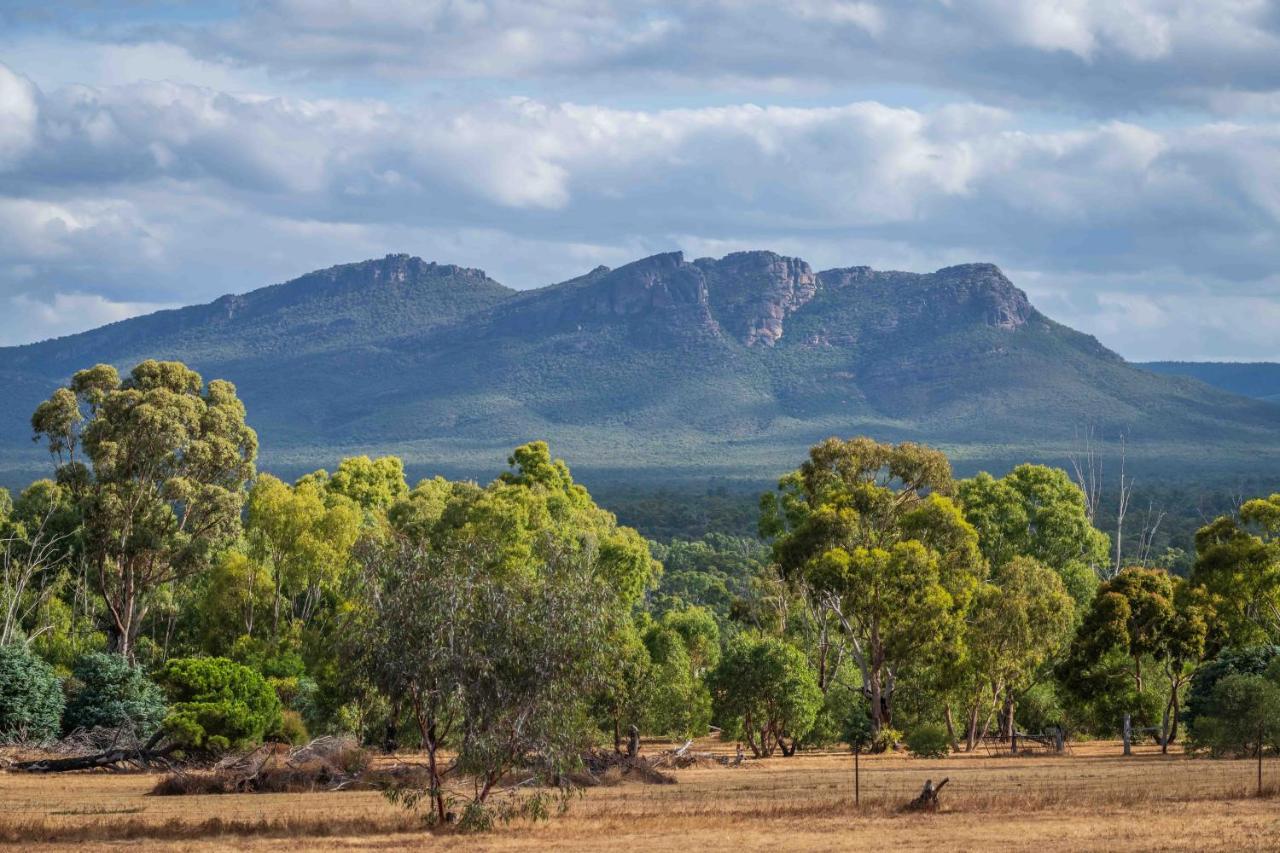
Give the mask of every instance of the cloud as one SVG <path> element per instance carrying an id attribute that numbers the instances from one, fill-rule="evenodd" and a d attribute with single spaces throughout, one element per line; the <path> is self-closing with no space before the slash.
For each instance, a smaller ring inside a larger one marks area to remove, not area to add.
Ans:
<path id="1" fill-rule="evenodd" d="M 1272 117 L 1060 118 L 1053 120 L 962 98 L 909 107 L 874 99 L 819 104 L 697 103 L 676 109 L 509 95 L 407 100 L 234 91 L 167 80 L 40 87 L 12 68 L 0 66 L 0 298 L 17 307 L 0 320 L 0 336 L 12 341 L 50 332 L 33 305 L 66 309 L 58 332 L 92 326 L 113 306 L 189 303 L 255 287 L 328 265 L 400 250 L 483 268 L 513 286 L 535 286 L 660 250 L 766 247 L 801 255 L 820 267 L 855 264 L 917 269 L 988 259 L 1017 272 L 1048 313 L 1101 336 L 1126 354 L 1152 356 L 1181 330 L 1209 353 L 1233 312 L 1248 311 L 1258 328 L 1238 344 L 1258 356 L 1274 353 L 1280 317 L 1266 309 L 1280 283 L 1280 125 Z M 1061 3 L 1063 21 L 1020 20 L 1012 8 L 986 1 L 970 14 L 1007 18 L 992 38 L 1094 67 L 1122 55 L 1138 63 L 1177 53 L 1185 20 L 1171 13 L 1146 22 L 1138 12 L 1178 6 L 1127 5 L 1110 21 L 1093 5 Z M 808 3 L 802 17 L 847 27 L 859 43 L 889 38 L 903 19 L 886 5 Z M 475 26 L 512 12 L 502 5 L 391 6 L 391 12 L 440 27 Z M 346 6 L 321 9 L 307 26 L 339 28 Z M 674 33 L 688 21 L 655 13 L 646 26 Z M 571 30 L 592 7 L 567 2 L 564 22 Z M 93 295 L 102 305 L 57 301 L 59 294 Z M 598 46 L 582 37 L 576 62 Z M 701 4 L 699 14 L 718 15 L 721 6 Z"/>
<path id="2" fill-rule="evenodd" d="M 17 161 L 28 153 L 35 140 L 38 113 L 34 86 L 26 79 L 0 64 L 0 169 Z"/>
<path id="3" fill-rule="evenodd" d="M 786 5 L 757 0 L 686 0 L 680 3 L 583 0 L 259 0 L 240 15 L 196 24 L 139 20 L 132 38 L 174 43 L 205 62 L 272 71 L 279 79 L 322 81 L 364 76 L 395 82 L 505 80 L 523 86 L 539 80 L 585 94 L 623 89 L 682 95 L 692 88 L 742 95 L 770 88 L 790 91 L 907 85 L 940 89 L 985 102 L 1032 104 L 1054 111 L 1069 108 L 1105 116 L 1189 103 L 1280 91 L 1280 67 L 1272 60 L 1280 43 L 1280 18 L 1268 0 L 810 0 Z M 106 28 L 113 38 L 128 38 L 129 27 Z"/>
<path id="4" fill-rule="evenodd" d="M 57 337 L 163 309 L 178 306 L 166 303 L 137 303 L 113 302 L 97 294 L 81 293 L 52 293 L 47 302 L 22 293 L 7 299 L 6 320 L 0 324 L 0 345 L 24 343 L 30 340 Z"/>

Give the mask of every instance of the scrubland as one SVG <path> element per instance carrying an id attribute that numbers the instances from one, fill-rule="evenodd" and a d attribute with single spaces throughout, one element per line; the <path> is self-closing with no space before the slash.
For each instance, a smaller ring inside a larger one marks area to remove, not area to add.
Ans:
<path id="1" fill-rule="evenodd" d="M 1272 850 L 1280 848 L 1280 766 L 1267 766 L 1267 796 L 1255 796 L 1255 765 L 1248 761 L 1199 760 L 1140 746 L 1132 758 L 1121 757 L 1119 743 L 1074 744 L 1070 755 L 954 756 L 939 760 L 920 760 L 898 755 L 862 758 L 861 805 L 853 804 L 852 758 L 844 752 L 814 753 L 746 762 L 742 767 L 697 766 L 675 771 L 676 785 L 615 784 L 587 789 L 571 797 L 566 812 L 539 823 L 517 822 L 480 835 L 427 831 L 418 820 L 373 791 L 168 797 L 149 796 L 158 777 L 146 774 L 79 773 L 56 775 L 0 774 L 0 841 L 26 849 L 62 850 L 128 847 L 159 850 L 397 849 L 482 850 L 828 850 L 873 845 L 879 850 L 939 849 L 958 850 Z M 929 779 L 949 778 L 938 814 L 903 814 L 897 810 Z M 706 741 L 706 749 L 725 749 L 720 743 Z"/>

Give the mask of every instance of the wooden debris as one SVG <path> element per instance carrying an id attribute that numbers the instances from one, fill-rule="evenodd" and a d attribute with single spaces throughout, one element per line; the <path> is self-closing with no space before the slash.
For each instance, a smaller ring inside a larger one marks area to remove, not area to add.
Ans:
<path id="1" fill-rule="evenodd" d="M 944 779 L 935 786 L 931 779 L 926 781 L 920 794 L 913 800 L 904 806 L 905 811 L 921 811 L 936 812 L 940 808 L 939 795 L 942 789 L 949 781 L 949 777 Z"/>

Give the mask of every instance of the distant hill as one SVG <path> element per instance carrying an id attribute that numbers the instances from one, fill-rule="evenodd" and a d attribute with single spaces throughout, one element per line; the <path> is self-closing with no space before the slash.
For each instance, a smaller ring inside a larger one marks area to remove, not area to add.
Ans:
<path id="1" fill-rule="evenodd" d="M 1160 375 L 1127 363 L 1099 342 L 1041 315 L 995 265 L 969 264 L 921 274 L 852 267 L 815 272 L 801 259 L 754 251 L 689 261 L 675 251 L 531 291 L 511 291 L 478 270 L 430 263 L 403 254 L 341 266 L 212 303 L 135 318 L 69 337 L 0 350 L 0 468 L 24 472 L 45 466 L 29 439 L 28 416 L 36 404 L 76 369 L 103 361 L 127 368 L 142 357 L 181 358 L 206 375 L 235 381 L 261 436 L 264 466 L 288 471 L 321 466 L 352 452 L 396 452 L 420 469 L 489 475 L 517 442 L 543 437 L 577 468 L 619 480 L 706 476 L 770 478 L 798 461 L 810 443 L 827 435 L 869 433 L 888 440 L 921 440 L 943 445 L 968 467 L 1026 459 L 1061 460 L 1089 423 L 1105 435 L 1128 434 L 1132 459 L 1170 467 L 1197 460 L 1212 470 L 1280 468 L 1280 409 L 1181 377 Z"/>
<path id="2" fill-rule="evenodd" d="M 1280 363 L 1258 362 L 1187 362 L 1162 361 L 1139 363 L 1140 367 L 1162 374 L 1190 377 L 1235 394 L 1273 402 L 1280 402 Z"/>

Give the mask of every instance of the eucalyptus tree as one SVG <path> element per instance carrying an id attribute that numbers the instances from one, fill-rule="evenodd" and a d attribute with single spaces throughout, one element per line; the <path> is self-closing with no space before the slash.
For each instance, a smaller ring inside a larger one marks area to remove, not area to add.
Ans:
<path id="1" fill-rule="evenodd" d="M 1114 655 L 1128 659 L 1132 691 L 1137 696 L 1146 689 L 1147 662 L 1158 664 L 1168 684 L 1161 725 L 1161 742 L 1166 745 L 1177 736 L 1180 713 L 1181 693 L 1204 654 L 1206 637 L 1211 613 L 1204 598 L 1182 580 L 1161 569 L 1128 567 L 1100 586 L 1097 596 L 1078 629 L 1069 654 L 1060 668 L 1066 686 L 1082 696 L 1113 689 L 1107 658 Z"/>
<path id="2" fill-rule="evenodd" d="M 801 582 L 806 592 L 837 617 L 847 636 L 869 702 L 873 733 L 891 724 L 896 679 L 911 666 L 923 667 L 957 651 L 963 635 L 962 621 L 973 594 L 987 572 L 975 530 L 948 496 L 954 488 L 949 462 L 943 453 L 911 442 L 893 446 L 862 438 L 844 440 L 831 438 L 811 448 L 808 461 L 781 480 L 777 491 L 762 497 L 761 533 L 773 541 L 774 557 L 785 579 Z"/>
<path id="3" fill-rule="evenodd" d="M 1038 561 L 1028 557 L 1015 557 L 994 570 L 990 578 L 979 587 L 969 614 L 966 635 L 966 668 L 971 674 L 966 723 L 966 749 L 972 751 L 985 729 L 981 722 L 983 706 L 1001 708 L 1001 731 L 1009 735 L 1015 730 L 1014 713 L 1018 695 L 1029 687 L 1070 641 L 1074 615 L 1073 603 L 1059 575 Z"/>
<path id="4" fill-rule="evenodd" d="M 366 577 L 352 652 L 393 703 L 405 702 L 416 720 L 428 758 L 429 781 L 425 788 L 400 792 L 405 801 L 428 800 L 435 820 L 443 820 L 450 807 L 444 785 L 453 775 L 465 775 L 475 782 L 467 814 L 479 814 L 502 775 L 518 765 L 552 777 L 569 768 L 594 735 L 590 710 L 612 686 L 620 640 L 635 636 L 631 614 L 658 570 L 643 539 L 598 507 L 561 461 L 552 459 L 544 442 L 519 447 L 510 458 L 511 470 L 486 487 L 435 480 L 422 483 L 388 511 L 393 531 L 386 537 L 368 537 L 357 549 Z M 449 763 L 443 763 L 441 749 L 451 746 Z"/>
<path id="5" fill-rule="evenodd" d="M 38 406 L 31 420 L 36 439 L 43 438 L 57 463 L 57 482 L 70 489 L 83 518 L 85 555 L 96 590 L 105 601 L 111 649 L 132 658 L 136 638 L 157 590 L 206 568 L 216 551 L 239 536 L 246 482 L 253 476 L 258 437 L 245 423 L 245 410 L 231 383 L 217 379 L 205 385 L 199 374 L 180 363 L 148 360 L 139 364 L 123 380 L 113 366 L 101 365 L 75 373 L 70 382 Z"/>
<path id="6" fill-rule="evenodd" d="M 1101 571 L 1108 565 L 1110 544 L 1108 536 L 1092 526 L 1089 518 L 1085 493 L 1061 469 L 1023 463 L 998 480 L 985 472 L 958 484 L 957 496 L 966 518 L 978 532 L 980 547 L 993 568 L 1001 566 L 1020 556 L 1032 557 L 1058 574 L 1077 606 L 1085 608 L 1093 597 Z"/>
<path id="7" fill-rule="evenodd" d="M 1210 598 L 1218 618 L 1211 641 L 1217 646 L 1241 646 L 1280 642 L 1280 494 L 1246 502 L 1240 509 L 1238 518 L 1220 517 L 1196 533 L 1196 560 L 1189 577 L 1189 582 Z"/>

